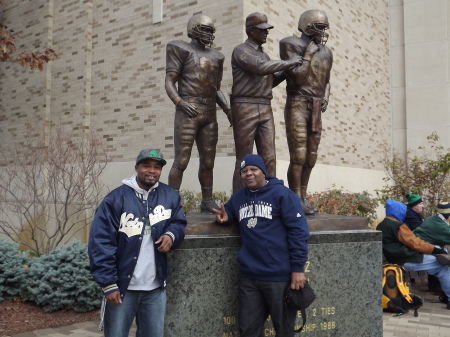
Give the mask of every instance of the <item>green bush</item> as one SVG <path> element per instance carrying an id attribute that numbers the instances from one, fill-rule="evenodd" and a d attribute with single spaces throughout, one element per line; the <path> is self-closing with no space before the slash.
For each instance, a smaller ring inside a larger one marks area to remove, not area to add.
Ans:
<path id="1" fill-rule="evenodd" d="M 180 190 L 181 202 L 186 213 L 191 212 L 200 212 L 200 205 L 202 198 L 202 194 L 187 190 Z M 229 196 L 224 192 L 213 192 L 212 199 L 220 206 L 221 203 L 225 203 L 229 200 L 230 196 Z"/>
<path id="2" fill-rule="evenodd" d="M 367 217 L 369 220 L 369 227 L 377 218 L 376 210 L 379 204 L 377 199 L 371 197 L 371 195 L 366 191 L 359 193 L 344 192 L 342 187 L 339 189 L 334 187 L 323 192 L 316 192 L 308 195 L 307 197 L 313 207 L 317 208 L 319 213 L 325 213 L 339 215 L 359 217 Z"/>
<path id="3" fill-rule="evenodd" d="M 26 254 L 18 249 L 19 244 L 4 240 L 0 240 L 0 302 L 5 298 L 11 298 L 20 295 L 20 286 L 25 281 L 29 260 Z"/>
<path id="4" fill-rule="evenodd" d="M 63 309 L 72 309 L 79 312 L 85 312 L 93 310 L 101 306 L 102 292 L 99 286 L 93 279 L 90 273 L 87 246 L 77 243 L 51 251 L 49 255 L 43 255 L 33 260 L 27 273 L 27 278 L 21 289 L 21 294 L 23 299 L 32 301 L 43 307 L 43 311 L 50 312 Z"/>
<path id="5" fill-rule="evenodd" d="M 385 148 L 384 166 L 386 174 L 384 180 L 387 184 L 375 192 L 383 205 L 386 199 L 393 199 L 406 203 L 405 194 L 412 193 L 420 195 L 424 201 L 424 216 L 427 217 L 431 215 L 435 212 L 435 208 L 439 202 L 449 201 L 450 193 L 450 153 L 449 149 L 445 150 L 442 146 L 437 145 L 439 137 L 435 131 L 427 137 L 428 145 L 418 147 L 419 153 L 408 150 L 405 156 L 395 152 L 392 154 L 389 148 Z"/>

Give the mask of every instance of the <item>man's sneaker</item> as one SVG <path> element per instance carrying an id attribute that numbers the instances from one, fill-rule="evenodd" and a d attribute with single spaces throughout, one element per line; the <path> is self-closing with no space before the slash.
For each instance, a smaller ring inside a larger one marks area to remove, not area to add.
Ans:
<path id="1" fill-rule="evenodd" d="M 200 209 L 201 213 L 215 213 L 211 210 L 213 209 L 217 209 L 218 210 L 222 209 L 211 199 L 207 199 L 209 200 L 202 200 L 200 205 Z"/>
<path id="2" fill-rule="evenodd" d="M 436 254 L 436 259 L 439 263 L 443 265 L 450 266 L 450 255 L 448 254 L 438 254 L 437 256 Z"/>

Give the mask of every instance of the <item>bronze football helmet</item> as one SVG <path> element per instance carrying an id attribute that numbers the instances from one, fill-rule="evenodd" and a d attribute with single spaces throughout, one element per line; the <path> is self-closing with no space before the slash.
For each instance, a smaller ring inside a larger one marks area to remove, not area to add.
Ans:
<path id="1" fill-rule="evenodd" d="M 214 34 L 215 30 L 214 25 L 212 19 L 205 15 L 201 14 L 197 14 L 192 16 L 190 20 L 188 21 L 187 30 L 188 37 L 193 39 L 197 39 L 203 44 L 207 46 L 211 46 L 215 37 Z"/>
<path id="2" fill-rule="evenodd" d="M 303 13 L 300 18 L 298 25 L 298 29 L 305 34 L 311 36 L 314 41 L 318 44 L 325 45 L 328 39 L 329 34 L 325 33 L 325 32 L 329 27 L 328 19 L 324 11 L 318 10 L 308 10 Z"/>

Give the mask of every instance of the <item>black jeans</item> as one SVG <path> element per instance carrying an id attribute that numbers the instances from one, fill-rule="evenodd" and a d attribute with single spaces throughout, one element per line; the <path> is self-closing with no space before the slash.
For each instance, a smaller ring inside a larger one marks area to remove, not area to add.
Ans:
<path id="1" fill-rule="evenodd" d="M 284 282 L 274 282 L 262 281 L 245 278 L 241 278 L 239 285 L 239 325 L 240 337 L 259 337 L 263 336 L 263 330 L 265 321 L 270 314 L 273 325 L 276 332 L 276 337 L 294 337 L 294 333 L 288 327 L 284 315 L 283 299 L 285 290 L 290 286 L 290 281 Z M 294 327 L 297 311 L 288 308 L 287 315 L 287 319 L 291 327 Z"/>

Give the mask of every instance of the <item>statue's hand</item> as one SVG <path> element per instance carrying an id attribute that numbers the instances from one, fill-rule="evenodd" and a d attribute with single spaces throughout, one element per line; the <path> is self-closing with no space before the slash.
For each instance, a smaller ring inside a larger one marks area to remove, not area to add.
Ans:
<path id="1" fill-rule="evenodd" d="M 328 100 L 324 98 L 323 100 L 322 98 L 322 104 L 321 111 L 324 112 L 326 111 L 328 104 Z"/>
<path id="2" fill-rule="evenodd" d="M 303 61 L 303 58 L 301 57 L 295 57 L 293 58 L 292 58 L 288 60 L 290 63 L 290 69 L 291 71 L 293 67 L 294 68 L 299 65 L 302 65 Z"/>
<path id="3" fill-rule="evenodd" d="M 228 109 L 224 110 L 224 111 L 230 124 L 230 128 L 233 124 L 232 123 L 232 120 L 231 109 Z"/>
<path id="4" fill-rule="evenodd" d="M 179 109 L 187 115 L 192 118 L 195 118 L 198 114 L 197 110 L 196 110 L 195 106 L 183 100 L 182 100 L 177 104 L 177 108 Z"/>
<path id="5" fill-rule="evenodd" d="M 306 55 L 306 54 L 310 54 L 311 56 L 319 50 L 319 47 L 312 39 L 309 43 L 305 52 L 305 57 Z"/>

